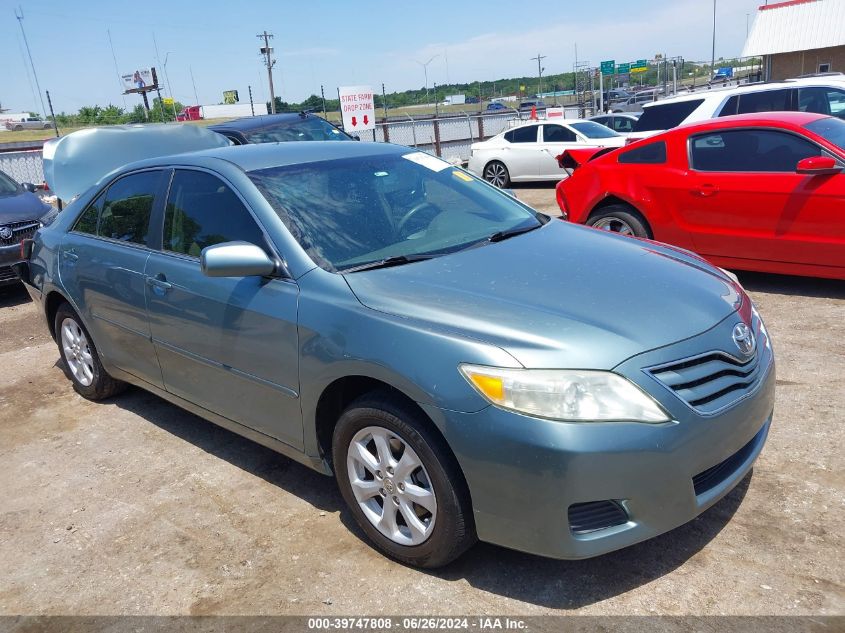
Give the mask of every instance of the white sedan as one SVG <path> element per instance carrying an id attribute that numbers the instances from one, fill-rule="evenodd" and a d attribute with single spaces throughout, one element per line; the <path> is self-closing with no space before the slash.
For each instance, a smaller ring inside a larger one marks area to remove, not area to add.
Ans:
<path id="1" fill-rule="evenodd" d="M 511 128 L 485 141 L 472 144 L 468 170 L 498 187 L 505 188 L 512 182 L 560 180 L 568 176 L 554 158 L 567 149 L 597 147 L 622 147 L 625 143 L 625 137 L 593 121 L 570 119 L 553 122 L 547 120 L 531 122 Z"/>

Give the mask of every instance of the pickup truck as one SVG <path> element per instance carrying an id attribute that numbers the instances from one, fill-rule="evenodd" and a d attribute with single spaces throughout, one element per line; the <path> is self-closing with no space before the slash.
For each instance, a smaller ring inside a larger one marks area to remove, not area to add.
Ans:
<path id="1" fill-rule="evenodd" d="M 49 129 L 53 127 L 52 122 L 43 120 L 36 117 L 27 117 L 19 119 L 6 121 L 5 126 L 7 130 L 19 131 L 26 129 Z"/>

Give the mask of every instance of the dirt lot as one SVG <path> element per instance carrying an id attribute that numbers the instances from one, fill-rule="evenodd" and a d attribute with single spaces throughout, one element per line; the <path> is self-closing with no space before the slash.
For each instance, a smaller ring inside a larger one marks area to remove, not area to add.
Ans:
<path id="1" fill-rule="evenodd" d="M 0 292 L 0 614 L 547 614 L 845 614 L 845 467 L 842 414 L 845 405 L 845 283 L 748 274 L 741 276 L 771 330 L 778 361 L 778 396 L 770 439 L 753 471 L 730 495 L 696 520 L 662 537 L 597 559 L 575 562 L 551 561 L 479 543 L 454 565 L 436 572 L 422 572 L 390 562 L 368 546 L 344 509 L 333 481 L 136 389 L 105 403 L 89 403 L 75 394 L 59 368 L 57 350 L 25 292 Z M 520 199 L 551 209 L 552 188 L 518 188 Z"/>

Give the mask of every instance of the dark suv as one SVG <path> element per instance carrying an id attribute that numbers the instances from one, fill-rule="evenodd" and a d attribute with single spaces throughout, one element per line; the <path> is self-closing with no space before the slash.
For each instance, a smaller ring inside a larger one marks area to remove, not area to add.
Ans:
<path id="1" fill-rule="evenodd" d="M 321 117 L 307 113 L 283 113 L 237 119 L 209 127 L 209 129 L 224 135 L 238 145 L 244 144 L 297 141 L 338 141 L 357 140 L 339 128 Z"/>
<path id="2" fill-rule="evenodd" d="M 34 194 L 35 186 L 30 183 L 19 184 L 0 170 L 0 287 L 17 282 L 18 278 L 10 266 L 20 260 L 20 243 L 23 239 L 32 237 L 52 208 L 43 202 Z"/>

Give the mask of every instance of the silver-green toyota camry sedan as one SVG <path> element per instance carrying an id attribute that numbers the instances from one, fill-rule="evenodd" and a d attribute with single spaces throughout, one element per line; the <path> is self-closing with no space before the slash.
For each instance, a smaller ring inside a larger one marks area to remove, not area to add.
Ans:
<path id="1" fill-rule="evenodd" d="M 23 247 L 28 259 L 18 269 L 44 313 L 72 385 L 83 397 L 102 400 L 133 384 L 335 478 L 352 515 L 376 547 L 397 560 L 427 568 L 445 565 L 479 540 L 545 556 L 568 559 L 596 556 L 658 535 L 689 521 L 724 496 L 748 473 L 765 443 L 773 412 L 775 373 L 770 337 L 748 296 L 733 278 L 687 251 L 552 220 L 459 168 L 416 150 L 387 144 L 306 142 L 218 148 L 142 160 L 119 168 L 92 185 Z"/>

